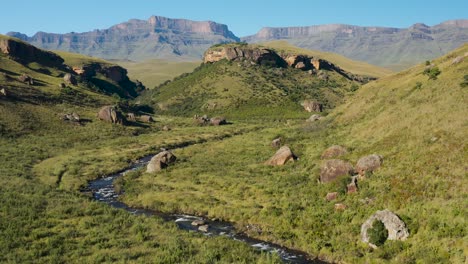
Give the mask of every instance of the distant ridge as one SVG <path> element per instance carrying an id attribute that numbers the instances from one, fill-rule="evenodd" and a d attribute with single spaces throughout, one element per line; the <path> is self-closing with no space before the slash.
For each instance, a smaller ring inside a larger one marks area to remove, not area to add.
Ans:
<path id="1" fill-rule="evenodd" d="M 347 57 L 396 70 L 400 70 L 425 60 L 429 60 L 440 56 L 468 42 L 468 19 L 446 21 L 431 27 L 421 23 L 417 23 L 408 28 L 374 27 L 365 27 L 341 24 L 334 24 L 299 27 L 280 27 L 276 28 L 266 27 L 261 29 L 257 34 L 242 38 L 242 40 L 251 43 L 255 43 L 276 40 L 286 40 L 292 44 L 302 48 L 333 52 Z"/>
<path id="2" fill-rule="evenodd" d="M 152 16 L 147 20 L 133 19 L 106 29 L 80 33 L 73 32 L 64 34 L 59 34 L 39 32 L 30 37 L 18 32 L 10 32 L 6 34 L 21 39 L 41 48 L 49 50 L 60 50 L 99 57 L 107 59 L 128 60 L 133 60 L 137 61 L 156 58 L 171 59 L 195 60 L 200 58 L 205 50 L 215 44 L 240 41 L 225 25 L 210 21 L 194 21 L 183 19 L 174 19 L 158 16 Z"/>

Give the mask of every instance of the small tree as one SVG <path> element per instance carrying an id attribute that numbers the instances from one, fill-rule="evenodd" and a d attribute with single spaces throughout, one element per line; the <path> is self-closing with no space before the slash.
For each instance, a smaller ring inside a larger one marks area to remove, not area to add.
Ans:
<path id="1" fill-rule="evenodd" d="M 372 227 L 368 229 L 369 241 L 370 243 L 375 245 L 377 246 L 381 246 L 384 244 L 388 237 L 388 231 L 385 227 L 384 223 L 378 220 L 375 220 L 372 225 Z"/>
<path id="2" fill-rule="evenodd" d="M 424 70 L 424 74 L 428 76 L 430 80 L 436 80 L 438 75 L 441 73 L 441 72 L 438 67 L 434 66 L 435 67 L 431 67 Z"/>

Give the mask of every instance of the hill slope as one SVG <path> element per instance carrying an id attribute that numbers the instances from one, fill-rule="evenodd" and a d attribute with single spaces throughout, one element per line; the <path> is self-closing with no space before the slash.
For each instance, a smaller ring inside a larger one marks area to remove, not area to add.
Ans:
<path id="1" fill-rule="evenodd" d="M 8 35 L 19 38 L 41 48 L 49 50 L 60 50 L 94 56 L 107 59 L 126 60 L 133 60 L 138 61 L 152 59 L 172 59 L 199 60 L 205 50 L 213 44 L 236 41 L 240 40 L 229 30 L 227 26 L 210 21 L 193 21 L 182 19 L 173 19 L 157 16 L 152 16 L 147 20 L 133 19 L 106 29 L 91 31 L 93 32 L 58 34 L 39 32 L 30 37 L 18 32 L 9 32 Z"/>
<path id="2" fill-rule="evenodd" d="M 143 101 L 157 106 L 161 109 L 174 113 L 194 114 L 203 111 L 218 113 L 241 113 L 240 108 L 254 115 L 260 115 L 268 109 L 300 109 L 300 103 L 307 99 L 319 101 L 328 109 L 333 108 L 342 101 L 345 94 L 353 89 L 357 89 L 358 84 L 367 81 L 373 77 L 357 75 L 346 71 L 326 60 L 319 57 L 311 57 L 305 54 L 288 51 L 276 51 L 265 46 L 238 44 L 228 44 L 224 45 L 216 45 L 205 52 L 204 63 L 191 74 L 186 74 L 143 95 Z"/>
<path id="3" fill-rule="evenodd" d="M 468 20 L 455 20 L 445 22 L 432 27 L 422 24 L 416 24 L 408 28 L 364 27 L 349 25 L 336 24 L 302 27 L 263 28 L 255 35 L 242 38 L 245 42 L 254 43 L 275 40 L 286 40 L 296 46 L 309 49 L 333 52 L 347 57 L 396 70 L 401 70 L 420 62 L 441 56 L 458 47 L 468 41 Z"/>

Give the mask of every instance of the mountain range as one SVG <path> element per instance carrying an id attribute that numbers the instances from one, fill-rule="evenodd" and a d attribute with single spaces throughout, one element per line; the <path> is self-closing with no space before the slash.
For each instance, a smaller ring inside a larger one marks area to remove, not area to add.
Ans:
<path id="1" fill-rule="evenodd" d="M 201 22 L 182 19 L 174 19 L 152 15 L 148 20 L 133 19 L 106 29 L 80 33 L 59 34 L 39 32 L 30 37 L 18 32 L 9 32 L 8 35 L 24 40 L 38 47 L 50 50 L 61 50 L 99 57 L 106 59 L 141 61 L 149 59 L 186 60 L 200 60 L 204 51 L 214 44 L 243 41 L 250 43 L 256 43 L 274 40 L 285 40 L 298 47 L 338 53 L 347 57 L 396 70 L 403 69 L 422 61 L 429 60 L 442 55 L 468 42 L 468 20 L 451 20 L 431 27 L 421 23 L 415 24 L 408 28 L 376 27 L 365 27 L 341 24 L 335 24 L 299 27 L 262 28 L 256 35 L 239 38 L 225 25 L 210 21 Z"/>

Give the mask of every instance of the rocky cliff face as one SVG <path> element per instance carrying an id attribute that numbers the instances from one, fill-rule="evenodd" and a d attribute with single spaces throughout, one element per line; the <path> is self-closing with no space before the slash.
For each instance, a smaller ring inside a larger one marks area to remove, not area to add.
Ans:
<path id="1" fill-rule="evenodd" d="M 54 53 L 41 50 L 33 46 L 23 42 L 16 40 L 8 38 L 0 38 L 0 52 L 6 54 L 13 59 L 21 63 L 26 64 L 32 62 L 40 62 L 40 64 L 50 67 L 59 68 L 63 68 L 64 60 L 59 56 Z"/>
<path id="2" fill-rule="evenodd" d="M 377 65 L 392 68 L 398 70 L 414 64 L 440 56 L 468 41 L 468 20 L 452 20 L 430 27 L 423 24 L 416 24 L 408 28 L 364 27 L 349 25 L 337 24 L 303 27 L 263 28 L 255 35 L 242 38 L 246 42 L 252 43 L 283 39 L 299 47 L 338 53 L 353 59 L 364 61 Z"/>
<path id="3" fill-rule="evenodd" d="M 205 50 L 214 44 L 239 41 L 237 37 L 229 30 L 227 26 L 210 21 L 193 21 L 182 19 L 173 19 L 157 16 L 153 16 L 146 20 L 139 20 L 135 19 L 116 25 L 104 30 L 95 30 L 91 32 L 59 34 L 40 32 L 31 37 L 17 32 L 11 32 L 7 34 L 19 38 L 41 48 L 52 50 L 62 50 L 109 59 L 144 60 L 154 58 L 162 58 L 171 59 L 176 58 L 199 59 Z"/>

